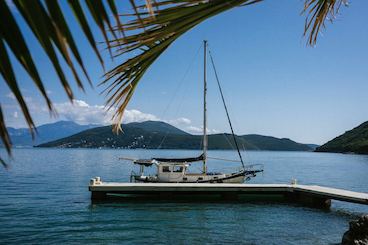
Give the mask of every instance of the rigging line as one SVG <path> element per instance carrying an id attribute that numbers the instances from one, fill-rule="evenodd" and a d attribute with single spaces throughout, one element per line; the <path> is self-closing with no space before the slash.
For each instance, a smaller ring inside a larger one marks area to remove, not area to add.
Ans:
<path id="1" fill-rule="evenodd" d="M 228 138 L 226 134 L 223 134 L 223 136 L 226 140 L 233 150 L 235 150 L 235 148 Z"/>
<path id="2" fill-rule="evenodd" d="M 211 61 L 212 66 L 214 70 L 215 76 L 217 83 L 221 96 L 222 100 L 226 113 L 227 117 L 230 127 L 232 133 L 233 139 L 235 143 L 240 160 L 242 165 L 243 169 L 245 169 L 245 167 L 240 150 L 234 132 L 230 118 L 228 111 L 223 94 L 220 82 L 218 76 L 217 72 L 212 55 L 210 50 L 208 50 Z"/>
<path id="3" fill-rule="evenodd" d="M 170 99 L 170 103 L 168 103 L 164 111 L 161 116 L 162 119 L 166 114 L 170 106 L 171 105 L 172 105 L 174 100 L 177 96 L 176 95 L 184 82 L 184 81 L 192 67 L 198 56 L 201 49 L 201 45 L 200 45 L 197 50 L 197 51 L 193 57 L 192 57 L 191 61 L 186 70 L 182 78 L 176 88 L 175 88 L 173 96 Z M 160 149 L 161 147 L 165 141 L 169 133 L 168 130 L 165 135 L 162 139 L 160 143 L 157 147 L 156 149 Z M 178 109 L 175 114 L 175 118 L 178 114 L 179 109 Z M 184 97 L 182 97 L 180 104 L 182 104 L 183 100 Z M 180 106 L 181 108 L 181 105 Z"/>
<path id="4" fill-rule="evenodd" d="M 170 103 L 168 103 L 162 115 L 162 117 L 164 117 L 169 108 L 173 103 L 174 99 L 178 97 L 176 95 L 183 84 L 185 79 L 187 76 L 189 72 L 192 68 L 194 64 L 197 60 L 198 54 L 199 56 L 199 52 L 201 49 L 201 45 L 200 45 L 197 50 L 197 51 L 193 57 L 192 58 L 183 76 L 180 80 L 179 84 L 176 87 L 173 95 L 170 99 Z"/>
<path id="5" fill-rule="evenodd" d="M 207 157 L 207 158 L 215 160 L 223 161 L 234 162 L 241 162 L 238 160 L 227 159 L 221 158 L 211 157 Z"/>

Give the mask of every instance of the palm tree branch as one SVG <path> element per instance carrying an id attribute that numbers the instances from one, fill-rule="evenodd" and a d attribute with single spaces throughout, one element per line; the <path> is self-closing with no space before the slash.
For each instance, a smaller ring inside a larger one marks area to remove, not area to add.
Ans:
<path id="1" fill-rule="evenodd" d="M 18 85 L 8 54 L 2 39 L 1 36 L 1 32 L 0 34 L 0 55 L 2 58 L 2 62 L 0 62 L 0 73 L 12 92 L 19 103 L 26 120 L 29 126 L 30 125 L 34 130 L 35 126 L 35 125 L 31 116 L 29 112 L 29 110 L 24 100 Z M 9 139 L 7 136 L 6 138 L 2 138 L 4 145 L 10 150 L 9 146 L 5 143 L 7 143 Z M 3 120 L 0 124 L 0 128 L 4 128 L 5 123 Z M 31 131 L 32 137 L 34 136 L 33 131 L 32 129 Z"/>
<path id="2" fill-rule="evenodd" d="M 328 20 L 333 21 L 336 17 L 339 12 L 342 5 L 346 5 L 348 4 L 347 0 L 305 0 L 304 8 L 302 13 L 306 14 L 305 26 L 304 33 L 305 36 L 308 36 L 308 45 L 315 45 L 319 34 L 321 29 L 325 26 L 325 21 Z"/>
<path id="3" fill-rule="evenodd" d="M 79 1 L 72 0 L 68 0 L 69 5 L 73 12 L 84 34 L 99 60 L 102 66 L 104 66 L 104 63 L 100 53 L 97 48 L 96 42 L 94 38 L 91 30 L 81 6 L 79 2 Z"/>
<path id="4" fill-rule="evenodd" d="M 5 122 L 2 110 L 2 107 L 0 103 L 0 136 L 5 146 L 6 150 L 8 153 L 9 156 L 11 153 L 11 140 L 9 136 L 8 132 L 6 128 Z M 1 154 L 0 157 L 0 161 L 1 165 L 2 165 L 6 168 L 8 167 L 7 163 L 1 158 Z M 9 144 L 6 143 L 9 142 Z"/>
<path id="5" fill-rule="evenodd" d="M 83 34 L 103 67 L 104 63 L 101 54 L 97 47 L 92 27 L 97 26 L 105 41 L 111 57 L 118 57 L 126 54 L 131 57 L 105 74 L 105 78 L 99 85 L 107 86 L 102 91 L 107 96 L 106 107 L 116 110 L 113 119 L 118 130 L 125 109 L 139 82 L 149 68 L 172 43 L 189 30 L 209 18 L 237 6 L 244 6 L 256 3 L 263 0 L 145 0 L 144 4 L 138 1 L 130 0 L 133 11 L 123 11 L 119 14 L 114 0 L 86 0 L 84 6 L 80 1 L 68 0 L 68 5 L 80 27 Z M 84 89 L 84 82 L 79 76 L 77 65 L 81 70 L 87 80 L 91 83 L 88 73 L 70 30 L 71 26 L 67 23 L 59 2 L 51 0 L 13 0 L 16 8 L 36 38 L 53 67 L 70 101 L 74 98 L 73 92 L 60 64 L 61 60 L 65 61 L 72 73 L 79 88 Z M 31 78 L 44 99 L 50 111 L 54 111 L 51 101 L 46 93 L 45 82 L 41 78 L 23 34 L 8 5 L 8 1 L 0 1 L 0 48 L 1 58 L 0 73 L 9 88 L 13 92 L 32 133 L 35 127 L 32 117 L 20 91 L 8 53 L 9 50 Z M 305 0 L 303 12 L 306 16 L 304 33 L 307 37 L 309 45 L 314 45 L 320 32 L 325 26 L 325 21 L 334 19 L 339 12 L 341 5 L 347 4 L 347 0 Z M 6 130 L 4 118 L 1 111 L 0 129 L 6 131 L 1 133 L 1 138 L 7 149 L 11 149 L 11 143 Z M 92 16 L 92 23 L 87 23 L 87 15 Z M 123 16 L 129 20 L 122 23 Z M 61 53 L 61 58 L 55 54 Z M 122 37 L 116 34 L 122 33 Z"/>
<path id="6" fill-rule="evenodd" d="M 119 130 L 124 111 L 140 79 L 154 61 L 178 38 L 192 28 L 207 19 L 211 17 L 241 4 L 247 3 L 249 4 L 259 2 L 258 0 L 242 0 L 220 1 L 218 0 L 205 3 L 202 1 L 180 1 L 180 7 L 175 6 L 171 6 L 165 9 L 158 10 L 153 17 L 147 14 L 149 12 L 136 13 L 137 19 L 128 22 L 125 26 L 125 30 L 138 32 L 131 35 L 127 35 L 123 40 L 111 40 L 111 46 L 115 48 L 115 52 L 117 56 L 138 50 L 145 50 L 133 58 L 114 68 L 104 76 L 107 78 L 100 84 L 108 84 L 107 88 L 104 90 L 109 97 L 106 102 L 108 109 L 115 108 L 115 113 L 113 117 L 115 130 Z M 109 83 L 112 79 L 118 77 L 111 83 Z"/>

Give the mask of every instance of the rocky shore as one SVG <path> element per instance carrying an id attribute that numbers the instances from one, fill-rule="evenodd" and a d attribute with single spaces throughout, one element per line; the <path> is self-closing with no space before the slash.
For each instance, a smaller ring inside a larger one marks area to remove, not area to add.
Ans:
<path id="1" fill-rule="evenodd" d="M 342 240 L 342 245 L 368 245 L 368 215 L 364 215 L 357 220 L 351 221 L 349 224 L 349 229 L 348 231 L 344 233 Z"/>

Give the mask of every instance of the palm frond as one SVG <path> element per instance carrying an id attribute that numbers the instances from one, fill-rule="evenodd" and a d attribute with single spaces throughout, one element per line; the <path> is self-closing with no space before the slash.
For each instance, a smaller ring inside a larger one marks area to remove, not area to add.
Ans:
<path id="1" fill-rule="evenodd" d="M 98 47 L 92 29 L 95 25 L 101 32 L 111 56 L 118 56 L 129 53 L 131 58 L 106 73 L 105 80 L 100 84 L 106 86 L 103 92 L 107 97 L 107 106 L 116 110 L 114 115 L 115 129 L 119 129 L 120 124 L 124 111 L 140 80 L 151 65 L 175 40 L 195 26 L 209 18 L 237 6 L 242 6 L 256 3 L 263 0 L 146 0 L 141 5 L 139 1 L 129 0 L 132 11 L 127 10 L 118 11 L 115 0 L 88 0 L 82 1 L 68 0 L 66 6 L 74 13 L 75 19 L 82 31 L 79 35 L 84 35 L 103 67 L 105 65 Z M 60 63 L 65 62 L 72 73 L 77 86 L 83 90 L 85 82 L 83 78 L 91 82 L 78 49 L 78 45 L 74 40 L 72 33 L 63 13 L 60 2 L 53 0 L 13 0 L 16 10 L 28 26 L 51 63 L 67 95 L 72 102 L 74 96 L 70 83 L 67 79 Z M 45 86 L 46 81 L 42 80 L 30 51 L 29 44 L 17 22 L 14 17 L 14 13 L 9 6 L 9 1 L 0 1 L 0 72 L 1 76 L 15 97 L 21 109 L 32 135 L 35 131 L 35 125 L 19 87 L 9 56 L 12 54 L 25 70 L 44 99 L 50 112 L 54 111 L 52 103 L 46 92 Z M 347 4 L 346 0 L 305 0 L 305 5 L 303 13 L 307 14 L 304 34 L 308 36 L 308 42 L 312 45 L 316 43 L 318 34 L 327 19 L 332 20 L 338 12 L 342 4 Z M 11 144 L 0 105 L 1 115 L 0 119 L 1 139 L 10 155 Z M 125 24 L 121 20 L 122 16 L 130 19 Z M 87 22 L 88 16 L 92 16 L 92 23 Z M 82 71 L 83 79 L 79 74 L 78 67 Z"/>
<path id="2" fill-rule="evenodd" d="M 5 121 L 3 115 L 1 104 L 0 105 L 0 136 L 2 140 L 3 138 L 3 142 L 9 142 L 9 144 L 5 144 L 5 147 L 8 153 L 9 156 L 11 152 L 11 141 L 7 130 L 5 125 Z M 0 163 L 5 167 L 7 167 L 8 166 L 6 162 L 0 157 Z"/>
<path id="3" fill-rule="evenodd" d="M 9 58 L 8 49 L 17 60 L 32 79 L 41 96 L 44 98 L 50 112 L 54 113 L 54 108 L 45 88 L 45 81 L 42 80 L 30 51 L 27 41 L 14 17 L 14 12 L 19 13 L 34 35 L 54 68 L 67 95 L 71 101 L 74 97 L 71 87 L 60 64 L 62 60 L 66 63 L 73 75 L 77 85 L 80 89 L 84 90 L 84 83 L 77 71 L 77 66 L 79 66 L 84 76 L 89 83 L 92 83 L 89 76 L 75 42 L 71 33 L 70 27 L 67 23 L 60 5 L 60 2 L 52 0 L 12 0 L 17 11 L 12 11 L 9 6 L 9 1 L 0 1 L 0 12 L 1 16 L 0 27 L 0 53 L 1 57 L 0 66 L 0 74 L 17 100 L 31 132 L 33 136 L 35 132 L 35 125 L 19 88 L 17 80 L 14 74 L 13 66 Z M 92 15 L 95 24 L 100 30 L 107 41 L 109 36 L 106 31 L 106 26 L 110 28 L 110 33 L 113 38 L 118 38 L 113 29 L 114 24 L 108 15 L 109 12 L 102 0 L 86 0 L 87 7 L 83 8 L 78 1 L 69 0 L 68 5 L 73 12 L 85 36 L 103 66 L 102 54 L 98 51 L 96 42 L 91 30 L 92 25 L 87 23 L 86 14 Z M 1 139 L 10 154 L 11 144 L 5 125 L 5 120 L 2 116 L 0 121 L 1 135 Z M 113 1 L 109 1 L 109 7 L 113 13 L 117 16 L 116 7 Z M 61 59 L 57 54 L 61 54 Z"/>
<path id="4" fill-rule="evenodd" d="M 198 24 L 211 17 L 237 6 L 244 4 L 253 4 L 261 0 L 219 0 L 213 1 L 191 0 L 181 1 L 162 1 L 151 3 L 150 8 L 146 8 L 146 6 L 135 6 L 134 19 L 124 25 L 124 29 L 127 35 L 122 39 L 110 40 L 110 46 L 114 48 L 115 56 L 117 56 L 135 51 L 140 51 L 140 53 L 122 64 L 117 66 L 106 74 L 106 78 L 101 84 L 107 85 L 103 92 L 108 98 L 106 102 L 109 108 L 115 108 L 115 113 L 113 118 L 116 131 L 120 129 L 121 122 L 124 111 L 136 88 L 139 81 L 150 66 L 175 40 Z M 160 8 L 159 10 L 152 11 L 153 7 Z"/>
<path id="5" fill-rule="evenodd" d="M 348 5 L 348 0 L 305 0 L 303 12 L 306 15 L 304 35 L 308 37 L 308 45 L 315 45 L 317 41 L 318 36 L 322 28 L 324 28 L 326 20 L 333 21 L 336 17 L 342 5 Z"/>
<path id="6" fill-rule="evenodd" d="M 133 58 L 129 59 L 122 64 L 117 66 L 106 74 L 106 78 L 101 84 L 108 85 L 103 92 L 108 98 L 106 102 L 109 108 L 115 108 L 114 120 L 115 130 L 120 130 L 120 126 L 124 111 L 137 86 L 138 82 L 153 62 L 180 36 L 198 24 L 211 17 L 237 6 L 241 6 L 250 5 L 263 0 L 210 0 L 206 1 L 200 0 L 179 0 L 175 1 L 165 0 L 152 3 L 149 7 L 144 5 L 138 6 L 134 6 L 134 12 L 129 15 L 134 19 L 124 25 L 124 30 L 129 34 L 122 39 L 110 40 L 110 46 L 115 49 L 115 57 L 124 54 L 134 52 Z M 309 33 L 308 41 L 310 45 L 315 45 L 321 27 L 329 17 L 331 20 L 338 12 L 342 3 L 346 3 L 346 0 L 305 0 L 304 12 L 308 12 L 304 34 Z M 153 6 L 158 9 L 153 11 Z M 138 55 L 134 54 L 138 51 L 140 51 Z M 134 0 L 130 1 L 134 4 Z"/>
<path id="7" fill-rule="evenodd" d="M 101 64 L 103 65 L 104 63 L 100 53 L 97 48 L 96 42 L 91 30 L 84 13 L 80 4 L 79 1 L 72 0 L 68 0 L 68 2 L 81 28 L 89 43 L 93 49 Z"/>

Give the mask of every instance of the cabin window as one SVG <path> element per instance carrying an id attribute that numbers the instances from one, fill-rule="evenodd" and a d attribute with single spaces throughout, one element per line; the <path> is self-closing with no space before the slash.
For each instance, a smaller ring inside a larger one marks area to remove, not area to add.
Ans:
<path id="1" fill-rule="evenodd" d="M 183 172 L 183 166 L 174 166 L 173 171 L 174 172 Z"/>
<path id="2" fill-rule="evenodd" d="M 203 180 L 203 177 L 199 177 L 198 180 L 199 181 Z"/>
<path id="3" fill-rule="evenodd" d="M 170 167 L 168 166 L 163 166 L 162 168 L 162 172 L 170 172 Z"/>

